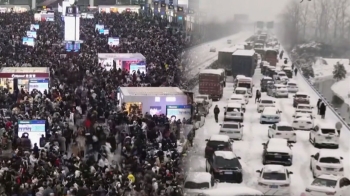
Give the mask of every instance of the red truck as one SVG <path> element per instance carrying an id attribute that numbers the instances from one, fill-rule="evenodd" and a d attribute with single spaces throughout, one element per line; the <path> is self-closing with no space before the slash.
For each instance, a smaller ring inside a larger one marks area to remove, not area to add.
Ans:
<path id="1" fill-rule="evenodd" d="M 209 95 L 209 97 L 213 100 L 220 100 L 222 97 L 223 93 L 223 89 L 225 86 L 226 78 L 224 69 L 204 69 L 206 70 L 202 70 L 199 74 L 199 94 Z"/>

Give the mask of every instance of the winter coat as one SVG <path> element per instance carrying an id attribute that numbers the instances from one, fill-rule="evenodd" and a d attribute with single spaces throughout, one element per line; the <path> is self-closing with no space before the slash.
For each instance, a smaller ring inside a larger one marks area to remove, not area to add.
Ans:
<path id="1" fill-rule="evenodd" d="M 323 102 L 320 104 L 319 111 L 320 109 L 320 114 L 321 116 L 325 115 L 326 111 L 326 106 Z"/>
<path id="2" fill-rule="evenodd" d="M 220 109 L 217 107 L 215 107 L 214 110 L 214 114 L 217 115 L 220 113 Z"/>
<path id="3" fill-rule="evenodd" d="M 322 99 L 318 99 L 317 106 L 318 110 L 320 108 L 321 100 Z"/>

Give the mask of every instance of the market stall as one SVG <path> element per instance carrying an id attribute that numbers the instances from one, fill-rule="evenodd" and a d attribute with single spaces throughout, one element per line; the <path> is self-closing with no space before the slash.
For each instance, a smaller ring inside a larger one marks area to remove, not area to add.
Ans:
<path id="1" fill-rule="evenodd" d="M 156 115 L 165 114 L 170 118 L 183 119 L 183 118 L 187 119 L 191 118 L 192 110 L 192 106 L 188 103 L 192 102 L 191 98 L 187 97 L 189 96 L 177 87 L 120 87 L 118 94 L 118 98 L 121 104 L 125 103 L 127 112 L 131 113 L 136 111 L 140 111 L 143 115 L 147 112 L 152 115 Z"/>
<path id="2" fill-rule="evenodd" d="M 0 71 L 0 87 L 8 89 L 9 89 L 12 93 L 15 88 L 21 89 L 23 88 L 24 90 L 29 91 L 36 89 L 42 92 L 46 91 L 44 90 L 49 90 L 49 86 L 50 76 L 49 68 L 45 67 L 3 67 Z"/>
<path id="3" fill-rule="evenodd" d="M 98 60 L 99 66 L 101 66 L 108 71 L 109 71 L 114 68 L 119 69 L 124 69 L 130 71 L 131 73 L 135 71 L 140 70 L 140 72 L 142 72 L 146 73 L 146 60 L 144 56 L 142 54 L 138 53 L 99 53 L 98 56 Z"/>

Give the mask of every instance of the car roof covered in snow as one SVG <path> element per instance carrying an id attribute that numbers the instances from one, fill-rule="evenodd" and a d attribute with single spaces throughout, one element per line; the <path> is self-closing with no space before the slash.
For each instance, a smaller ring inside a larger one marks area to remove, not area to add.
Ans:
<path id="1" fill-rule="evenodd" d="M 339 152 L 339 151 L 332 150 L 328 149 L 322 149 L 319 151 L 320 157 L 336 157 L 340 159 L 340 157 L 342 157 L 340 153 Z"/>
<path id="2" fill-rule="evenodd" d="M 298 104 L 297 107 L 301 106 L 304 107 L 312 107 L 311 104 Z"/>
<path id="3" fill-rule="evenodd" d="M 237 74 L 236 79 L 245 78 L 247 76 L 242 75 L 238 75 Z"/>
<path id="4" fill-rule="evenodd" d="M 242 123 L 238 122 L 233 122 L 235 121 L 232 122 L 226 121 L 222 123 L 222 125 L 227 124 L 234 125 L 238 125 Z"/>
<path id="5" fill-rule="evenodd" d="M 186 180 L 184 181 L 190 181 L 198 183 L 211 182 L 211 177 L 212 177 L 210 173 L 204 172 L 189 172 L 187 176 L 186 175 Z"/>
<path id="6" fill-rule="evenodd" d="M 284 173 L 286 172 L 286 168 L 285 167 L 281 165 L 276 165 L 272 164 L 270 165 L 265 165 L 263 168 L 263 172 L 271 172 Z"/>
<path id="7" fill-rule="evenodd" d="M 265 107 L 262 113 L 262 114 L 267 115 L 277 115 L 277 113 L 278 109 L 275 107 L 266 107 L 266 109 Z"/>
<path id="8" fill-rule="evenodd" d="M 242 104 L 237 102 L 230 102 L 227 104 L 227 108 L 241 108 L 242 106 Z"/>
<path id="9" fill-rule="evenodd" d="M 297 84 L 297 82 L 295 80 L 291 79 L 287 82 L 293 84 Z"/>
<path id="10" fill-rule="evenodd" d="M 283 70 L 280 70 L 280 72 L 279 70 L 277 74 L 286 74 Z"/>
<path id="11" fill-rule="evenodd" d="M 315 179 L 319 178 L 317 179 L 326 179 L 338 181 L 341 177 L 342 179 L 342 176 L 332 175 L 323 174 L 318 177 L 316 178 Z"/>
<path id="12" fill-rule="evenodd" d="M 229 136 L 225 135 L 212 135 L 209 140 L 212 141 L 220 141 L 225 142 L 229 141 L 230 137 L 229 139 Z"/>
<path id="13" fill-rule="evenodd" d="M 236 87 L 235 90 L 247 90 L 247 88 L 243 87 Z"/>
<path id="14" fill-rule="evenodd" d="M 201 70 L 200 73 L 201 74 L 215 74 L 220 75 L 224 72 L 223 71 L 222 69 L 203 69 L 205 70 Z"/>
<path id="15" fill-rule="evenodd" d="M 279 126 L 291 126 L 291 124 L 285 121 L 282 121 L 276 124 L 277 128 Z"/>
<path id="16" fill-rule="evenodd" d="M 223 187 L 222 186 L 221 182 L 219 185 L 218 183 L 218 188 L 213 189 L 209 189 L 201 190 L 200 194 L 198 195 L 209 196 L 262 196 L 265 195 L 261 192 L 255 189 L 253 189 L 241 184 L 233 184 L 229 183 L 229 186 Z"/>
<path id="17" fill-rule="evenodd" d="M 214 154 L 215 156 L 219 156 L 224 158 L 225 159 L 233 159 L 237 156 L 231 151 L 215 151 Z"/>

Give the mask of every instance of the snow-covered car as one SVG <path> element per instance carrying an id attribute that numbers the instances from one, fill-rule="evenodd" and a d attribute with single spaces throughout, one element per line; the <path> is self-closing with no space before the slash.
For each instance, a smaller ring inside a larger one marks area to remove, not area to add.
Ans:
<path id="1" fill-rule="evenodd" d="M 291 150 L 292 145 L 288 143 L 289 142 L 285 139 L 279 138 L 272 138 L 266 143 L 262 143 L 262 144 L 264 148 L 262 160 L 264 160 L 262 162 L 264 165 L 269 164 L 280 164 L 284 165 L 291 166 L 293 161 L 293 157 L 292 148 Z"/>
<path id="2" fill-rule="evenodd" d="M 286 85 L 282 84 L 274 84 L 272 88 L 268 88 L 267 93 L 267 95 L 272 96 L 278 98 L 288 98 L 288 90 Z"/>
<path id="3" fill-rule="evenodd" d="M 285 122 L 280 122 L 269 126 L 268 131 L 268 137 L 271 138 L 282 138 L 288 140 L 288 142 L 292 142 L 296 143 L 296 134 L 293 128 L 289 123 Z"/>
<path id="4" fill-rule="evenodd" d="M 260 170 L 255 171 L 260 174 L 258 178 L 258 185 L 257 189 L 266 194 L 264 195 L 290 195 L 290 186 L 291 182 L 290 175 L 294 173 L 287 170 L 284 166 L 280 165 L 266 165 Z"/>
<path id="5" fill-rule="evenodd" d="M 260 119 L 260 123 L 262 124 L 267 123 L 276 123 L 280 122 L 281 118 L 280 119 L 280 114 L 283 112 L 278 109 L 279 108 L 273 107 L 266 107 L 261 113 Z"/>
<path id="6" fill-rule="evenodd" d="M 339 146 L 339 135 L 337 129 L 336 131 L 335 126 L 333 123 L 329 123 L 323 122 L 324 123 L 319 123 L 315 125 L 313 129 L 312 128 L 309 134 L 309 141 L 316 147 L 331 147 L 338 148 Z"/>
<path id="7" fill-rule="evenodd" d="M 276 106 L 276 101 L 274 99 L 268 98 L 262 98 L 260 99 L 262 100 L 258 101 L 257 112 L 260 113 L 265 109 L 263 108 L 268 108 L 270 107 L 275 108 Z"/>
<path id="8" fill-rule="evenodd" d="M 232 151 L 232 146 L 233 140 L 228 137 L 230 136 L 222 135 L 212 135 L 210 138 L 205 140 L 207 143 L 206 142 L 205 154 L 205 158 L 211 157 L 214 153 L 216 151 L 221 150 Z"/>
<path id="9" fill-rule="evenodd" d="M 350 181 L 348 178 L 339 176 L 331 175 L 321 175 L 313 180 L 313 182 L 308 186 L 307 187 L 304 194 L 306 196 L 346 196 L 350 195 Z"/>
<path id="10" fill-rule="evenodd" d="M 239 95 L 243 95 L 245 100 L 245 103 L 248 104 L 249 100 L 249 96 L 248 89 L 243 87 L 236 87 L 234 90 L 234 94 Z"/>
<path id="11" fill-rule="evenodd" d="M 312 172 L 314 177 L 317 177 L 324 174 L 336 175 L 340 176 L 344 176 L 344 170 L 343 157 L 341 156 L 333 150 L 322 149 L 314 155 L 311 155 L 310 168 Z"/>
<path id="12" fill-rule="evenodd" d="M 216 48 L 215 47 L 211 47 L 210 50 L 210 52 L 216 52 Z"/>
<path id="13" fill-rule="evenodd" d="M 221 124 L 220 125 L 220 130 L 219 134 L 222 135 L 226 135 L 230 137 L 231 139 L 235 139 L 242 140 L 243 136 L 243 129 L 244 125 L 238 122 L 225 122 Z"/>
<path id="14" fill-rule="evenodd" d="M 312 115 L 314 117 L 315 117 L 314 114 L 313 109 L 314 107 L 309 104 L 298 104 L 295 110 L 295 114 L 294 115 L 298 113 L 304 113 Z"/>
<path id="15" fill-rule="evenodd" d="M 213 174 L 214 178 L 220 180 L 220 182 L 228 182 L 241 183 L 243 179 L 243 174 L 242 167 L 239 161 L 240 157 L 236 156 L 232 151 L 215 151 L 212 157 L 208 157 L 208 158 L 206 162 L 206 171 Z"/>
<path id="16" fill-rule="evenodd" d="M 231 44 L 232 42 L 232 40 L 228 39 L 227 42 L 227 44 Z"/>
<path id="17" fill-rule="evenodd" d="M 212 104 L 213 103 L 211 97 L 210 99 L 209 95 L 198 94 L 200 95 L 196 95 L 194 99 L 194 102 L 198 103 L 197 102 L 197 101 L 202 102 L 203 99 L 208 105 L 208 108 L 211 108 Z"/>
<path id="18" fill-rule="evenodd" d="M 301 92 L 297 92 L 294 96 L 293 94 L 293 107 L 297 107 L 298 104 L 310 104 L 310 96 L 306 93 Z"/>
<path id="19" fill-rule="evenodd" d="M 298 86 L 296 81 L 292 80 L 289 80 L 287 84 L 287 88 L 289 93 L 297 93 L 299 90 Z"/>
<path id="20" fill-rule="evenodd" d="M 312 115 L 312 114 L 307 113 L 303 113 L 297 112 L 299 113 L 294 114 L 293 117 L 294 118 L 292 123 L 292 127 L 296 130 L 311 130 L 314 126 L 314 119 Z"/>
<path id="21" fill-rule="evenodd" d="M 224 112 L 224 121 L 230 121 L 228 120 L 243 122 L 244 120 L 244 114 L 243 110 L 242 105 L 241 103 L 233 102 L 229 102 L 225 108 L 224 106 L 225 111 Z"/>
<path id="22" fill-rule="evenodd" d="M 186 176 L 184 182 L 184 191 L 186 194 L 191 193 L 195 193 L 199 194 L 202 189 L 210 189 L 215 187 L 216 181 L 215 183 L 214 178 L 210 173 L 204 172 L 189 172 Z"/>
<path id="23" fill-rule="evenodd" d="M 278 80 L 276 79 L 283 77 L 287 77 L 286 73 L 283 71 L 277 71 L 277 73 L 274 77 L 274 80 Z"/>
<path id="24" fill-rule="evenodd" d="M 246 104 L 245 97 L 243 95 L 233 94 L 232 94 L 228 100 L 227 99 L 228 103 L 237 103 L 241 104 L 241 106 L 243 110 L 244 113 L 246 108 Z"/>

